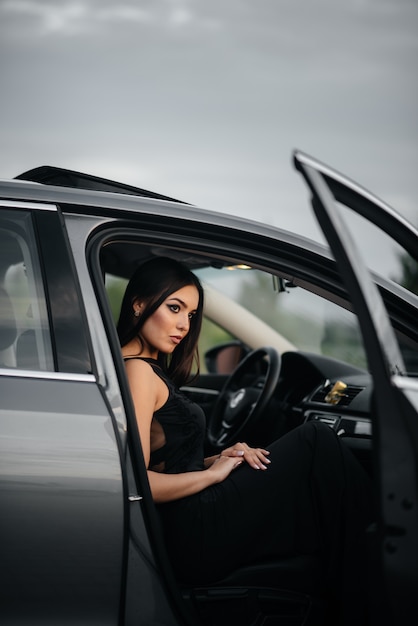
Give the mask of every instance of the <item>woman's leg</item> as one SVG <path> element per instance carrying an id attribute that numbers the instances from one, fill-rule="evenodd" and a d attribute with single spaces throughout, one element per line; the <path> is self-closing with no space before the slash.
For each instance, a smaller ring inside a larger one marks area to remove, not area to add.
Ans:
<path id="1" fill-rule="evenodd" d="M 369 479 L 349 450 L 328 426 L 311 422 L 290 432 L 269 447 L 271 463 L 267 470 L 254 470 L 246 465 L 240 466 L 223 482 L 177 504 L 173 503 L 172 512 L 165 516 L 170 525 L 170 543 L 180 576 L 187 572 L 189 576 L 212 580 L 222 577 L 242 565 L 264 560 L 304 554 L 319 554 L 324 564 L 324 582 L 334 594 L 348 593 L 357 607 L 362 600 L 362 579 L 365 569 L 365 528 L 370 519 L 370 504 L 371 500 Z"/>

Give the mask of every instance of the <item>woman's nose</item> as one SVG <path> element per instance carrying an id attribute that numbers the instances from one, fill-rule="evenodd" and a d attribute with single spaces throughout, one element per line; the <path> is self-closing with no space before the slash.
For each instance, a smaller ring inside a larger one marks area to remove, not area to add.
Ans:
<path id="1" fill-rule="evenodd" d="M 187 313 L 187 315 L 183 315 L 179 316 L 177 327 L 182 330 L 188 330 L 189 328 L 190 321 L 188 315 Z"/>

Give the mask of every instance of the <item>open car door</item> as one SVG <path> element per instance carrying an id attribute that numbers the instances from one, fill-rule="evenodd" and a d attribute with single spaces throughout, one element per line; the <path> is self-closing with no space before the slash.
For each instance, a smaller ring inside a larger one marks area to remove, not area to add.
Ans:
<path id="1" fill-rule="evenodd" d="M 294 152 L 294 164 L 306 181 L 312 194 L 312 203 L 315 214 L 334 255 L 360 325 L 374 386 L 373 405 L 371 409 L 373 434 L 374 478 L 376 493 L 376 525 L 371 530 L 370 604 L 373 624 L 406 624 L 416 612 L 416 593 L 418 589 L 418 487 L 417 483 L 418 451 L 418 379 L 407 375 L 396 336 L 381 296 L 365 264 L 339 210 L 338 201 L 371 221 L 397 240 L 416 261 L 418 253 L 418 235 L 416 230 L 392 210 L 367 192 L 324 165 L 302 153 Z"/>

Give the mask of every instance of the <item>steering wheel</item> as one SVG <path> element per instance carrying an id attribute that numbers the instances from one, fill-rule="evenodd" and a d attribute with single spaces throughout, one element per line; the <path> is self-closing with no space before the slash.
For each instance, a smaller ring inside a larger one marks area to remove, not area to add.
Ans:
<path id="1" fill-rule="evenodd" d="M 260 418 L 264 409 L 271 398 L 279 379 L 281 360 L 277 351 L 270 347 L 262 347 L 251 352 L 241 361 L 229 377 L 219 395 L 210 418 L 207 433 L 210 444 L 216 448 L 224 448 L 236 443 L 239 433 L 250 425 L 253 426 Z M 242 380 L 246 375 L 250 376 L 251 382 L 244 385 Z"/>

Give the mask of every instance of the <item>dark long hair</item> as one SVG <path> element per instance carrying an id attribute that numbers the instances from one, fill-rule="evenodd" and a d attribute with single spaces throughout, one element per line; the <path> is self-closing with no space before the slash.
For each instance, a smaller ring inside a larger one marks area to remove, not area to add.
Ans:
<path id="1" fill-rule="evenodd" d="M 194 362 L 199 372 L 199 364 L 197 344 L 201 328 L 203 312 L 203 290 L 199 280 L 185 265 L 169 258 L 163 257 L 156 257 L 140 265 L 133 274 L 127 286 L 122 302 L 120 314 L 117 326 L 117 330 L 121 348 L 137 336 L 141 342 L 141 329 L 145 322 L 172 293 L 186 286 L 193 285 L 198 289 L 199 301 L 196 313 L 191 319 L 189 332 L 181 342 L 170 355 L 160 354 L 159 359 L 161 366 L 175 384 L 180 386 L 189 380 Z M 144 303 L 144 307 L 139 317 L 134 316 L 133 304 L 137 299 Z"/>

